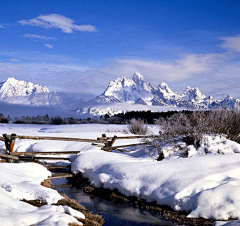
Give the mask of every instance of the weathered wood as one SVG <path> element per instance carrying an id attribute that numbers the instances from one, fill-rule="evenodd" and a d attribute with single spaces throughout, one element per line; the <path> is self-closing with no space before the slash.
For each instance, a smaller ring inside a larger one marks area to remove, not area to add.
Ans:
<path id="1" fill-rule="evenodd" d="M 11 134 L 9 146 L 9 149 L 10 153 L 13 151 L 16 137 L 16 134 Z"/>
<path id="2" fill-rule="evenodd" d="M 64 184 L 62 185 L 53 185 L 52 188 L 54 189 L 59 188 L 72 187 L 72 184 Z M 53 179 L 54 179 L 54 178 L 53 177 Z"/>
<path id="3" fill-rule="evenodd" d="M 61 165 L 57 166 L 58 165 L 54 166 L 45 166 L 46 168 L 50 170 L 53 169 L 64 169 L 70 166 L 71 165 Z"/>
<path id="4" fill-rule="evenodd" d="M 105 146 L 100 149 L 108 152 L 112 152 L 112 148 L 108 146 Z"/>
<path id="5" fill-rule="evenodd" d="M 77 154 L 81 152 L 79 151 L 65 151 L 61 152 L 11 152 L 10 155 L 17 155 L 15 156 L 24 155 L 22 156 L 31 155 L 58 155 Z"/>
<path id="6" fill-rule="evenodd" d="M 0 136 L 0 140 L 2 141 L 6 141 L 5 140 L 4 138 Z"/>
<path id="7" fill-rule="evenodd" d="M 52 157 L 42 157 L 28 156 L 19 156 L 19 160 L 27 160 L 31 159 L 36 160 L 68 160 L 71 158 L 59 157 L 60 158 Z"/>
<path id="8" fill-rule="evenodd" d="M 97 140 L 108 140 L 110 138 L 106 137 L 106 134 L 102 134 L 102 137 L 98 137 Z"/>
<path id="9" fill-rule="evenodd" d="M 147 138 L 155 138 L 156 137 L 156 138 L 160 136 L 155 136 L 156 135 L 150 136 L 152 135 L 149 136 L 143 135 L 140 135 L 136 136 L 129 136 L 119 137 L 118 135 L 117 140 L 128 139 L 132 139 Z M 108 137 L 109 141 L 110 140 L 114 137 Z"/>
<path id="10" fill-rule="evenodd" d="M 92 143 L 93 146 L 101 147 L 105 147 L 103 145 Z"/>
<path id="11" fill-rule="evenodd" d="M 56 174 L 51 175 L 53 176 L 47 177 L 50 179 L 64 178 L 73 177 L 73 174 L 65 173 L 58 173 Z"/>
<path id="12" fill-rule="evenodd" d="M 142 136 L 138 135 L 140 136 L 129 136 L 121 137 L 117 137 L 118 140 L 127 139 L 133 139 L 146 138 L 147 136 L 140 135 Z M 109 139 L 112 139 L 112 137 L 109 137 Z"/>
<path id="13" fill-rule="evenodd" d="M 112 147 L 112 146 L 116 140 L 117 138 L 117 136 L 114 136 L 110 142 L 109 141 L 109 146 Z"/>
<path id="14" fill-rule="evenodd" d="M 3 158 L 8 159 L 19 160 L 19 157 L 15 156 L 7 155 L 9 154 L 4 154 L 0 153 L 0 157 Z"/>
<path id="15" fill-rule="evenodd" d="M 16 135 L 16 138 L 23 139 L 41 140 L 47 140 L 64 141 L 71 141 L 82 142 L 86 142 L 103 143 L 107 143 L 107 141 L 105 140 L 86 139 L 80 138 L 76 138 L 60 137 L 52 137 L 36 136 L 30 136 Z M 2 134 L 6 136 L 4 137 L 10 138 L 10 136 L 5 134 Z"/>
<path id="16" fill-rule="evenodd" d="M 111 148 L 114 150 L 122 152 L 128 152 L 130 151 L 122 149 L 116 148 Z"/>
<path id="17" fill-rule="evenodd" d="M 11 152 L 9 150 L 10 136 L 8 138 L 7 134 L 3 134 L 3 136 L 4 140 L 7 153 Z"/>

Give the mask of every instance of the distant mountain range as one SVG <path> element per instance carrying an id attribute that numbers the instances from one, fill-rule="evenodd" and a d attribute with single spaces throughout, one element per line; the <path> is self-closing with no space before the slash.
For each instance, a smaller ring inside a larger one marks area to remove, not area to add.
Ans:
<path id="1" fill-rule="evenodd" d="M 135 73 L 131 79 L 120 77 L 110 82 L 103 94 L 98 96 L 89 102 L 82 108 L 74 111 L 84 116 L 98 116 L 107 114 L 112 115 L 132 110 L 151 110 L 155 111 L 185 109 L 201 109 L 205 110 L 210 109 L 218 109 L 227 108 L 231 110 L 240 108 L 240 99 L 234 98 L 229 95 L 221 100 L 215 99 L 211 96 L 205 97 L 198 88 L 192 88 L 188 86 L 181 94 L 179 94 L 171 90 L 165 82 L 160 83 L 159 86 L 155 87 L 148 83 L 141 74 Z M 10 104 L 16 104 L 32 106 L 56 106 L 60 108 L 72 109 L 74 113 L 73 107 L 80 101 L 78 99 L 63 97 L 55 92 L 51 92 L 46 86 L 37 85 L 30 82 L 20 81 L 13 78 L 9 78 L 4 82 L 0 83 L 0 102 L 4 102 Z"/>
<path id="2" fill-rule="evenodd" d="M 61 99 L 57 94 L 56 92 L 50 92 L 50 90 L 45 86 L 36 85 L 30 82 L 16 80 L 15 78 L 9 78 L 4 82 L 0 83 L 0 101 L 12 104 L 30 105 L 35 106 L 53 106 L 57 105 L 61 103 Z"/>
<path id="3" fill-rule="evenodd" d="M 240 105 L 240 99 L 234 98 L 229 95 L 226 97 L 220 100 L 215 99 L 211 96 L 205 97 L 198 88 L 192 88 L 188 86 L 181 95 L 175 92 L 173 92 L 165 82 L 160 83 L 158 87 L 154 87 L 149 83 L 147 82 L 141 74 L 135 73 L 131 79 L 120 77 L 115 80 L 111 81 L 105 91 L 102 95 L 96 97 L 95 99 L 91 102 L 97 104 L 90 107 L 83 108 L 78 110 L 79 113 L 84 114 L 97 115 L 108 114 L 112 115 L 121 112 L 120 108 L 114 110 L 114 107 L 107 106 L 107 104 L 114 106 L 113 104 L 126 103 L 130 105 L 146 105 L 145 110 L 148 105 L 150 111 L 152 106 L 158 107 L 167 107 L 176 108 L 175 111 L 179 108 L 184 109 L 218 109 L 227 108 L 231 110 L 238 108 Z M 128 109 L 122 109 L 122 111 L 126 110 Z M 101 104 L 101 107 L 97 106 Z M 106 105 L 106 108 L 103 106 Z"/>

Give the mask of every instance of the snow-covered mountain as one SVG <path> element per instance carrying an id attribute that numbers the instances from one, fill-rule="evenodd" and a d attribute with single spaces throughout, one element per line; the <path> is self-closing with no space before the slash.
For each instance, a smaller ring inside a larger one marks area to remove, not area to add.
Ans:
<path id="1" fill-rule="evenodd" d="M 153 87 L 138 73 L 134 73 L 132 80 L 124 77 L 118 78 L 115 80 L 110 82 L 109 85 L 103 94 L 95 98 L 95 101 L 99 103 L 114 103 L 121 102 L 134 103 L 139 99 L 143 99 L 148 102 L 151 100 Z"/>
<path id="2" fill-rule="evenodd" d="M 227 108 L 231 110 L 238 108 L 240 108 L 240 99 L 237 99 L 230 96 L 220 100 L 215 99 L 211 96 L 205 97 L 198 88 L 192 88 L 188 86 L 181 95 L 171 90 L 169 86 L 165 82 L 161 82 L 158 86 L 154 88 L 151 84 L 147 82 L 141 74 L 135 73 L 131 79 L 120 77 L 110 82 L 107 88 L 102 95 L 96 97 L 93 102 L 97 104 L 101 104 L 101 107 L 95 106 L 90 107 L 78 110 L 79 113 L 84 114 L 100 115 L 108 113 L 110 116 L 115 112 L 112 107 L 109 111 L 109 106 L 105 105 L 109 104 L 113 105 L 119 103 L 127 103 L 130 105 L 136 104 L 149 106 L 149 111 L 154 106 L 156 111 L 156 106 L 163 107 L 170 107 L 186 109 L 210 109 Z M 122 109 L 122 111 L 126 111 L 128 109 Z M 102 106 L 106 106 L 105 108 Z"/>
<path id="3" fill-rule="evenodd" d="M 40 85 L 34 84 L 30 82 L 16 80 L 15 78 L 9 78 L 4 82 L 0 83 L 0 101 L 12 104 L 30 105 L 37 106 L 49 106 L 58 105 L 61 101 L 61 99 L 56 92 L 50 92 L 50 91 L 45 85 L 44 87 Z"/>

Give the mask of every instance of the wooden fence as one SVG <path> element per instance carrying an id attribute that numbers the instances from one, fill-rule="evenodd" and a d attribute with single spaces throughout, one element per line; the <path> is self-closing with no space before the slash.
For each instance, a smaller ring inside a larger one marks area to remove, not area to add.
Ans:
<path id="1" fill-rule="evenodd" d="M 78 154 L 80 151 L 75 151 L 53 152 L 13 152 L 15 141 L 17 139 L 23 140 L 24 139 L 41 140 L 64 141 L 86 142 L 90 142 L 93 145 L 101 148 L 102 150 L 110 152 L 113 150 L 119 150 L 117 151 L 127 152 L 124 148 L 134 146 L 142 145 L 148 143 L 144 142 L 124 145 L 113 146 L 116 140 L 139 139 L 147 137 L 145 136 L 131 136 L 119 137 L 115 136 L 111 137 L 107 137 L 106 134 L 102 134 L 102 136 L 96 139 L 71 138 L 63 137 L 56 137 L 34 136 L 30 136 L 18 135 L 14 134 L 9 135 L 7 134 L 3 134 L 2 137 L 0 135 L 0 140 L 4 141 L 6 149 L 7 154 L 0 154 L 1 158 L 9 159 L 18 161 L 20 160 L 24 161 L 25 160 L 33 160 L 33 161 L 42 159 L 43 160 L 69 160 L 69 157 L 61 157 L 57 156 L 51 157 L 53 156 L 46 157 L 46 155 L 67 155 Z M 45 157 L 41 156 L 44 155 Z"/>

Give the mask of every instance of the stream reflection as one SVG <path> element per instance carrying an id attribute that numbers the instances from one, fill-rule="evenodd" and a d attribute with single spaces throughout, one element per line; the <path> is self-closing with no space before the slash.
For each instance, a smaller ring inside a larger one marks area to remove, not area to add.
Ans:
<path id="1" fill-rule="evenodd" d="M 80 189 L 75 187 L 71 187 L 69 188 L 56 188 L 60 193 L 64 193 L 70 198 L 74 199 L 85 207 L 92 212 L 103 216 L 106 223 L 104 224 L 109 226 L 114 225 L 134 226 L 139 225 L 137 226 L 171 225 L 179 225 L 170 221 L 167 221 L 158 214 L 153 212 L 140 209 L 133 206 L 128 203 L 116 203 L 112 202 L 100 197 L 94 197 L 90 196 L 85 193 Z M 52 182 L 56 185 L 53 179 Z M 57 183 L 59 185 L 59 179 Z M 68 180 L 64 179 L 60 179 L 63 180 Z"/>

